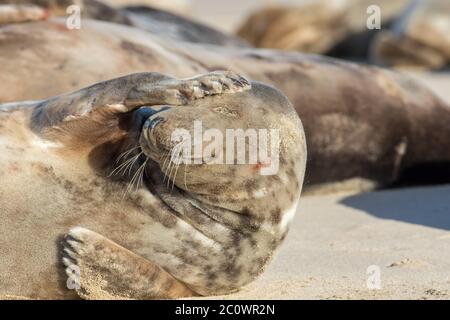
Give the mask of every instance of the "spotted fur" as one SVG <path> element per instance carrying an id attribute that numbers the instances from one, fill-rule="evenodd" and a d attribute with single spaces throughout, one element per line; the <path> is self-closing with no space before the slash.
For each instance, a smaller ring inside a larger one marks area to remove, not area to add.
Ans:
<path id="1" fill-rule="evenodd" d="M 237 291 L 261 274 L 285 236 L 300 194 L 306 159 L 305 141 L 301 122 L 286 97 L 275 88 L 248 80 L 232 72 L 213 72 L 198 77 L 181 80 L 155 73 L 135 74 L 93 85 L 82 90 L 37 102 L 11 104 L 1 107 L 0 149 L 0 174 L 3 182 L 0 188 L 1 226 L 1 242 L 15 243 L 15 251 L 2 246 L 0 269 L 0 290 L 2 294 L 40 298 L 71 298 L 75 293 L 84 298 L 170 298 L 186 296 L 223 294 Z M 192 165 L 187 168 L 189 176 L 185 181 L 182 172 L 169 177 L 175 187 L 167 188 L 167 182 L 162 183 L 164 149 L 148 152 L 149 141 L 141 130 L 140 113 L 147 115 L 148 105 L 172 104 L 172 108 L 153 115 L 164 118 L 164 122 L 154 132 L 164 142 L 175 126 L 191 127 L 193 119 L 201 119 L 207 126 L 222 129 L 232 127 L 281 128 L 280 169 L 274 176 L 261 176 L 253 165 Z M 74 267 L 80 270 L 80 287 L 68 291 L 67 280 L 61 261 L 70 275 Z M 146 164 L 146 176 L 130 189 L 132 178 L 142 163 Z M 120 163 L 131 159 L 126 170 L 115 170 Z"/>

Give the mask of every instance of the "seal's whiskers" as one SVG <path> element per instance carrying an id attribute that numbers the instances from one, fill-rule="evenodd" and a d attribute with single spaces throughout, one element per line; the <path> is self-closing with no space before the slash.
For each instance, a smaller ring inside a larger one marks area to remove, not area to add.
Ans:
<path id="1" fill-rule="evenodd" d="M 177 151 L 178 151 L 178 145 L 177 145 L 172 148 L 172 149 L 170 161 L 170 165 L 171 164 L 168 178 L 167 183 L 167 188 L 169 189 L 170 184 L 172 176 L 173 169 L 176 165 L 176 163 L 177 162 L 173 161 Z"/>
<path id="2" fill-rule="evenodd" d="M 128 170 L 128 175 L 131 175 L 131 171 L 134 165 L 139 158 L 140 156 L 141 155 L 145 153 L 141 152 L 135 157 L 135 158 L 133 162 L 130 165 L 129 163 Z M 125 171 L 122 173 L 125 174 Z"/>
<path id="3" fill-rule="evenodd" d="M 187 165 L 185 161 L 184 166 L 184 185 L 186 190 L 189 190 L 187 186 Z"/>
<path id="4" fill-rule="evenodd" d="M 172 186 L 171 191 L 173 191 L 174 186 L 176 177 L 177 175 L 178 170 L 182 162 L 180 158 L 179 152 L 181 151 L 181 145 L 177 145 L 179 146 L 177 150 L 177 157 L 176 159 L 177 163 L 175 165 L 176 167 L 174 175 L 172 179 Z"/>
<path id="5" fill-rule="evenodd" d="M 136 183 L 135 190 L 136 192 L 143 181 L 143 177 L 148 159 L 148 156 L 141 166 L 137 169 L 132 178 L 126 190 L 125 194 L 128 193 L 130 193 L 133 189 L 133 187 Z"/>
<path id="6" fill-rule="evenodd" d="M 131 148 L 128 150 L 120 154 L 117 158 L 115 163 L 119 163 L 119 161 L 123 158 L 125 158 L 133 151 L 139 148 L 140 148 L 140 146 L 136 146 L 132 148 Z"/>
<path id="7" fill-rule="evenodd" d="M 114 169 L 108 176 L 109 177 L 113 175 L 116 175 L 122 172 L 122 176 L 126 171 L 128 168 L 129 170 L 129 166 L 133 166 L 135 162 L 143 153 L 142 150 L 140 153 L 129 159 Z"/>
<path id="8" fill-rule="evenodd" d="M 168 160 L 170 155 L 171 155 L 171 153 L 169 150 L 165 156 L 163 164 L 162 163 L 161 170 L 162 170 L 164 174 L 163 183 L 164 183 L 167 176 L 167 171 L 166 169 L 168 168 L 165 168 L 167 161 Z"/>
<path id="9" fill-rule="evenodd" d="M 175 180 L 179 165 L 181 163 L 179 154 L 181 150 L 182 146 L 181 143 L 176 145 L 172 148 L 170 162 L 169 164 L 170 168 L 169 174 L 167 182 L 167 187 L 169 190 L 170 184 L 171 181 L 172 183 L 172 187 L 171 189 L 173 190 Z M 172 172 L 174 172 L 174 176 L 172 178 Z M 176 168 L 175 172 L 174 168 Z"/>

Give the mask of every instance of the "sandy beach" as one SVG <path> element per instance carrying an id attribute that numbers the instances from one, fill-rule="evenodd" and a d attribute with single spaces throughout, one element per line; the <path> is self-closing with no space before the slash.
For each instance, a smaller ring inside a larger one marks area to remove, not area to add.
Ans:
<path id="1" fill-rule="evenodd" d="M 299 206 L 287 237 L 271 263 L 261 277 L 238 293 L 224 296 L 206 297 L 210 299 L 336 299 L 340 300 L 353 299 L 450 299 L 450 184 L 431 186 L 418 186 L 359 193 L 342 192 L 323 195 L 301 195 Z M 212 12 L 207 0 L 193 0 L 189 15 L 197 20 L 231 34 L 246 15 L 261 3 L 253 0 L 242 5 L 236 0 L 213 4 L 216 12 Z M 427 86 L 443 99 L 450 101 L 450 72 L 433 73 L 414 73 L 410 75 Z M 10 299 L 23 298 L 0 295 L 0 299 Z M 277 1 L 264 0 L 264 3 L 277 3 Z M 239 4 L 239 14 L 236 9 Z"/>
<path id="2" fill-rule="evenodd" d="M 228 299 L 450 299 L 450 185 L 396 189 L 356 194 L 336 194 L 321 196 L 302 196 L 295 218 L 285 242 L 265 274 L 257 281 L 241 292 L 219 298 Z M 443 73 L 435 74 L 412 74 L 415 78 L 427 85 L 441 97 L 450 101 L 450 75 Z M 370 276 L 367 272 L 370 266 L 376 266 L 379 270 L 380 289 L 369 289 L 367 283 Z"/>
<path id="3" fill-rule="evenodd" d="M 450 217 L 450 185 L 435 187 L 401 189 L 354 195 L 307 196 L 302 198 L 296 217 L 286 241 L 265 274 L 260 279 L 240 293 L 219 298 L 230 299 L 425 299 L 450 299 Z M 367 271 L 369 266 L 379 266 L 381 289 L 370 289 L 367 285 L 368 276 Z"/>

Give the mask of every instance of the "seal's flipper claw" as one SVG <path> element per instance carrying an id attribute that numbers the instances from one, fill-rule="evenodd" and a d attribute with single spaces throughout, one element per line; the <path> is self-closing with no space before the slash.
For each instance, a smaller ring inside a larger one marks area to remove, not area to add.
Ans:
<path id="1" fill-rule="evenodd" d="M 232 71 L 215 71 L 207 74 L 192 78 L 193 81 L 197 81 L 200 83 L 200 87 L 204 92 L 204 96 L 226 93 L 232 93 L 239 92 L 250 89 L 251 86 L 249 81 L 242 76 Z M 190 81 L 187 78 L 186 81 Z"/>
<path id="2" fill-rule="evenodd" d="M 250 81 L 232 71 L 215 71 L 209 73 L 185 79 L 170 79 L 164 80 L 156 85 L 150 85 L 146 82 L 138 83 L 130 92 L 124 104 L 131 107 L 147 103 L 156 104 L 167 104 L 176 106 L 181 105 L 185 105 L 194 100 L 213 95 L 228 93 L 240 92 L 244 90 L 250 89 Z"/>
<path id="3" fill-rule="evenodd" d="M 63 263 L 66 268 L 66 274 L 70 277 L 78 275 L 77 284 L 74 288 L 80 297 L 87 299 L 141 299 L 164 298 L 175 298 L 196 295 L 193 291 L 173 277 L 163 269 L 142 257 L 137 255 L 103 236 L 85 228 L 77 227 L 70 230 L 63 243 L 64 251 Z"/>

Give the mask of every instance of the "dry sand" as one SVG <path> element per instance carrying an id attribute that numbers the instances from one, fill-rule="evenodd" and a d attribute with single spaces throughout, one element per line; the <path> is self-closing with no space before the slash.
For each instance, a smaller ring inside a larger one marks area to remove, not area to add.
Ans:
<path id="1" fill-rule="evenodd" d="M 383 191 L 354 195 L 344 195 L 312 196 L 303 198 L 290 232 L 278 255 L 263 276 L 240 293 L 220 298 L 229 299 L 416 299 L 450 299 L 450 185 L 446 186 Z M 367 268 L 373 265 L 378 266 L 380 271 L 381 289 L 368 289 L 367 284 L 368 276 Z"/>

